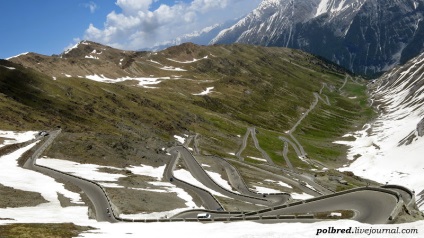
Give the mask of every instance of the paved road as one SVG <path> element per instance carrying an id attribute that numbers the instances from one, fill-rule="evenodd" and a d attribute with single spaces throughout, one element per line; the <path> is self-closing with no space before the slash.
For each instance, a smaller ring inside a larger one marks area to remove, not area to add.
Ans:
<path id="1" fill-rule="evenodd" d="M 174 176 L 173 171 L 174 170 L 178 160 L 180 157 L 180 152 L 178 148 L 185 148 L 183 147 L 179 147 L 170 150 L 169 153 L 171 153 L 172 157 L 170 161 L 166 166 L 163 176 L 165 180 L 170 181 L 171 177 L 173 179 L 172 183 L 178 187 L 188 190 L 192 191 L 194 193 L 201 199 L 202 203 L 202 204 L 206 209 L 211 210 L 223 209 L 223 208 L 219 202 L 214 198 L 212 194 L 203 189 L 183 182 L 179 180 Z"/>
<path id="2" fill-rule="evenodd" d="M 347 75 L 346 74 L 345 80 L 343 84 L 338 90 L 339 91 L 343 90 L 342 89 L 346 84 L 349 76 Z"/>
<path id="3" fill-rule="evenodd" d="M 286 141 L 284 141 L 283 155 L 283 159 L 284 158 L 287 165 L 289 169 L 293 171 L 294 169 L 294 168 L 289 159 L 287 153 L 288 155 L 288 142 Z"/>
<path id="4" fill-rule="evenodd" d="M 290 195 L 286 193 L 274 194 L 265 194 L 265 198 L 263 193 L 258 193 L 251 191 L 238 171 L 233 165 L 224 159 L 217 157 L 213 157 L 217 160 L 218 160 L 225 170 L 227 174 L 227 176 L 232 187 L 242 194 L 258 198 L 263 198 L 267 200 L 272 202 L 272 206 L 277 206 L 277 205 L 286 203 L 291 197 Z"/>
<path id="5" fill-rule="evenodd" d="M 248 128 L 249 131 L 250 129 L 250 133 L 251 135 L 256 149 L 260 151 L 264 159 L 266 159 L 269 164 L 273 165 L 274 163 L 272 159 L 270 157 L 260 146 L 258 140 L 256 136 L 256 129 L 254 128 Z"/>
<path id="6" fill-rule="evenodd" d="M 196 160 L 192 154 L 186 148 L 182 146 L 176 146 L 178 147 L 171 148 L 170 151 L 178 151 L 180 154 L 182 159 L 184 159 L 185 164 L 192 175 L 196 179 L 207 187 L 216 191 L 224 195 L 238 200 L 247 202 L 255 204 L 270 206 L 273 202 L 266 199 L 244 195 L 229 191 L 224 188 L 220 186 L 210 177 Z"/>
<path id="7" fill-rule="evenodd" d="M 275 207 L 270 209 L 248 213 L 243 216 L 247 217 L 268 216 L 302 214 L 321 212 L 330 212 L 340 210 L 349 210 L 354 211 L 355 215 L 352 219 L 363 223 L 376 224 L 385 224 L 391 222 L 388 220 L 397 204 L 397 197 L 392 194 L 380 191 L 369 190 L 365 189 L 344 194 L 343 193 L 335 194 L 331 197 L 325 198 L 319 200 L 307 202 L 302 204 L 294 205 L 282 208 Z M 173 218 L 196 218 L 197 214 L 205 211 L 195 210 L 197 211 L 188 211 L 178 214 Z M 241 214 L 235 214 L 211 212 L 212 219 L 213 218 L 241 217 Z M 278 222 L 291 222 L 295 221 L 300 222 L 313 222 L 320 221 L 317 219 L 307 219 L 305 220 L 273 220 L 269 222 L 273 223 Z M 268 223 L 267 220 L 263 222 Z"/>
<path id="8" fill-rule="evenodd" d="M 276 215 L 300 213 L 307 213 L 331 211 L 342 210 L 350 210 L 355 211 L 355 217 L 352 219 L 363 223 L 376 224 L 383 224 L 388 223 L 388 219 L 397 203 L 397 200 L 395 196 L 387 193 L 369 190 L 365 190 L 341 195 L 307 203 L 300 205 L 263 213 L 261 215 Z"/>
<path id="9" fill-rule="evenodd" d="M 240 148 L 235 155 L 240 161 L 244 161 L 244 159 L 241 155 L 242 151 L 243 152 L 247 145 L 247 142 L 249 134 L 251 135 L 254 143 L 255 148 L 261 152 L 263 158 L 270 164 L 274 164 L 273 160 L 270 157 L 260 146 L 258 140 L 256 136 L 256 129 L 253 127 L 249 128 L 247 128 L 247 130 L 243 138 L 241 147 Z"/>
<path id="10" fill-rule="evenodd" d="M 83 179 L 50 169 L 36 164 L 36 160 L 61 132 L 60 130 L 51 132 L 46 142 L 42 145 L 39 148 L 30 159 L 28 159 L 23 168 L 25 168 L 39 172 L 47 175 L 53 178 L 58 179 L 69 182 L 79 187 L 87 196 L 90 200 L 94 207 L 97 221 L 117 222 L 114 216 L 107 213 L 107 209 L 112 212 L 112 209 L 105 194 L 99 186 L 93 183 Z"/>
<path id="11" fill-rule="evenodd" d="M 245 134 L 242 140 L 242 144 L 240 148 L 236 153 L 235 155 L 240 161 L 244 161 L 244 159 L 241 155 L 241 154 L 244 150 L 246 148 L 247 142 L 248 137 L 250 133 L 250 130 L 248 129 Z"/>

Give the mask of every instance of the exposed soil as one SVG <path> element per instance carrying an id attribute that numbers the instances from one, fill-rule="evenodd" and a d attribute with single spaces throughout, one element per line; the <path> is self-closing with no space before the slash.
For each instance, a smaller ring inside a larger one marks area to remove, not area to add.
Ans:
<path id="1" fill-rule="evenodd" d="M 119 213 L 130 214 L 146 213 L 159 212 L 163 212 L 186 207 L 185 201 L 180 198 L 174 193 L 165 193 L 146 191 L 142 191 L 130 189 L 106 188 L 106 190 L 110 198 L 113 202 L 115 206 L 119 209 Z"/>
<path id="2" fill-rule="evenodd" d="M 8 208 L 25 207 L 29 207 L 36 206 L 40 204 L 48 202 L 38 193 L 19 190 L 9 187 L 3 186 L 5 185 L 0 184 L 0 208 Z"/>

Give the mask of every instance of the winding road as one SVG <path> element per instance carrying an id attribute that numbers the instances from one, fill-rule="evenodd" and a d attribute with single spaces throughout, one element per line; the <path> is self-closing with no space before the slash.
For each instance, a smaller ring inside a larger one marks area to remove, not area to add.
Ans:
<path id="1" fill-rule="evenodd" d="M 45 142 L 34 152 L 33 156 L 27 160 L 23 167 L 25 168 L 45 174 L 53 178 L 58 179 L 69 182 L 77 186 L 85 193 L 92 203 L 95 210 L 96 220 L 99 221 L 117 222 L 117 219 L 115 219 L 115 214 L 109 213 L 114 211 L 110 204 L 109 200 L 101 186 L 91 181 L 75 176 L 65 173 L 43 166 L 37 165 L 36 162 L 37 159 L 54 140 L 61 132 L 61 130 L 57 130 L 49 133 L 50 134 Z"/>
<path id="2" fill-rule="evenodd" d="M 380 224 L 389 223 L 398 213 L 400 207 L 412 200 L 412 192 L 400 186 L 385 186 L 385 188 L 371 187 L 358 188 L 305 200 L 305 201 L 286 204 L 289 197 L 286 196 L 287 200 L 280 200 L 281 203 L 273 203 L 273 201 L 259 197 L 247 189 L 243 190 L 251 196 L 236 193 L 227 190 L 216 184 L 201 166 L 190 152 L 190 151 L 183 146 L 178 146 L 168 149 L 172 156 L 164 171 L 164 179 L 171 180 L 176 186 L 191 190 L 199 196 L 207 210 L 190 210 L 176 215 L 170 220 L 179 218 L 196 219 L 199 212 L 211 212 L 213 219 L 230 219 L 236 220 L 245 219 L 262 221 L 262 217 L 298 214 L 306 214 L 318 212 L 329 212 L 339 210 L 349 210 L 354 211 L 355 215 L 352 219 L 360 222 L 374 224 Z M 51 177 L 71 182 L 80 188 L 85 193 L 92 203 L 94 207 L 97 221 L 102 221 L 115 222 L 128 220 L 115 218 L 110 202 L 105 192 L 102 187 L 94 182 L 42 166 L 36 164 L 36 160 L 62 131 L 58 130 L 50 133 L 50 135 L 44 143 L 36 150 L 31 158 L 27 160 L 24 166 L 26 168 L 41 172 Z M 206 186 L 235 199 L 252 203 L 266 205 L 267 209 L 258 210 L 245 213 L 235 212 L 224 212 L 220 203 L 207 191 L 199 188 L 175 178 L 173 174 L 178 159 L 183 159 L 186 165 L 194 177 Z M 279 220 L 277 216 L 272 222 L 290 222 L 290 219 Z M 242 180 L 241 176 L 237 173 L 235 180 Z M 310 218 L 303 221 L 307 222 L 315 221 L 314 219 Z M 306 175 L 298 174 L 298 176 L 308 176 Z M 230 171 L 232 166 L 227 166 Z M 107 213 L 108 209 L 112 214 Z M 283 193 L 280 197 L 284 197 Z M 233 170 L 234 173 L 238 172 Z"/>

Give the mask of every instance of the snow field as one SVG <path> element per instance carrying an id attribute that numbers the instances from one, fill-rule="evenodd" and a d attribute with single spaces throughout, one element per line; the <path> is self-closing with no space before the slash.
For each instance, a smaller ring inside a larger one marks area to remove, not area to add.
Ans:
<path id="1" fill-rule="evenodd" d="M 80 195 L 65 189 L 63 184 L 57 182 L 52 178 L 36 172 L 19 167 L 16 160 L 24 153 L 33 147 L 38 142 L 34 142 L 7 155 L 0 157 L 0 182 L 2 185 L 25 191 L 40 193 L 47 202 L 33 207 L 5 208 L 0 209 L 0 218 L 9 218 L 18 223 L 45 223 L 82 222 L 88 222 L 87 207 L 83 206 L 61 207 L 60 202 L 58 199 L 58 193 L 70 199 L 73 204 L 82 204 Z M 13 138 L 19 140 L 23 138 L 26 133 L 16 133 L 17 137 Z M 9 221 L 4 221 L 0 220 L 0 223 L 11 222 Z"/>
<path id="2" fill-rule="evenodd" d="M 120 178 L 125 177 L 125 175 L 117 174 L 113 174 L 104 172 L 100 172 L 99 169 L 104 168 L 112 169 L 114 170 L 121 171 L 123 170 L 118 168 L 107 166 L 103 166 L 92 164 L 82 164 L 75 162 L 65 160 L 55 159 L 44 157 L 46 158 L 41 158 L 37 159 L 37 164 L 41 165 L 58 170 L 63 172 L 72 174 L 86 179 L 95 181 L 100 182 L 116 182 Z"/>
<path id="3" fill-rule="evenodd" d="M 35 131 L 21 132 L 7 131 L 1 131 L 0 129 L 0 138 L 2 138 L 5 140 L 4 141 L 1 145 L 0 143 L 0 148 L 6 145 L 14 144 L 16 143 L 20 143 L 34 139 L 37 134 L 37 132 Z"/>
<path id="4" fill-rule="evenodd" d="M 381 83 L 374 94 L 378 99 L 372 101 L 379 103 L 378 109 L 383 105 L 385 113 L 381 113 L 373 123 L 365 125 L 363 129 L 351 134 L 357 139 L 354 141 L 337 141 L 333 143 L 349 145 L 348 158 L 354 162 L 339 170 L 343 171 L 352 171 L 357 175 L 366 178 L 385 184 L 385 183 L 402 185 L 414 190 L 418 193 L 424 190 L 424 181 L 421 175 L 424 171 L 423 155 L 424 153 L 424 138 L 417 136 L 416 129 L 417 125 L 424 116 L 424 109 L 422 101 L 424 98 L 424 87 L 417 88 L 413 85 L 419 85 L 420 81 L 424 80 L 423 74 L 424 66 L 424 58 L 422 54 L 414 60 L 411 64 L 399 68 L 383 76 L 377 83 L 380 83 L 390 79 L 391 83 L 386 85 Z M 400 142 L 409 136 L 415 134 L 416 138 L 408 145 L 401 145 Z M 362 155 L 354 161 L 355 155 Z M 410 92 L 414 87 L 414 94 Z"/>
<path id="5" fill-rule="evenodd" d="M 215 191 L 215 190 L 209 188 L 204 185 L 192 176 L 192 175 L 189 171 L 182 169 L 178 169 L 180 170 L 175 170 L 174 173 L 175 177 L 183 181 L 193 185 L 197 187 L 201 188 L 209 192 L 213 195 L 215 196 L 219 196 L 232 199 L 231 198 L 220 193 Z"/>
<path id="6" fill-rule="evenodd" d="M 79 223 L 79 225 L 89 225 L 98 228 L 99 230 L 84 232 L 81 237 L 92 238 L 103 237 L 107 238 L 111 237 L 140 237 L 148 235 L 149 238 L 175 237 L 196 238 L 215 238 L 219 237 L 234 238 L 273 238 L 288 237 L 292 238 L 315 237 L 349 237 L 353 238 L 386 237 L 396 237 L 396 234 L 375 234 L 371 235 L 365 234 L 322 234 L 316 235 L 318 229 L 327 229 L 330 227 L 341 229 L 347 229 L 351 227 L 353 231 L 357 227 L 363 229 L 394 229 L 394 225 L 372 225 L 359 223 L 355 221 L 345 220 L 333 221 L 310 223 L 290 223 L 262 224 L 248 221 L 227 223 L 217 222 L 211 223 L 181 222 L 140 224 L 122 223 L 113 224 L 105 223 Z M 402 229 L 418 229 L 419 235 L 424 229 L 424 221 L 419 222 L 395 225 Z M 410 238 L 415 238 L 418 234 L 402 234 L 401 237 Z"/>

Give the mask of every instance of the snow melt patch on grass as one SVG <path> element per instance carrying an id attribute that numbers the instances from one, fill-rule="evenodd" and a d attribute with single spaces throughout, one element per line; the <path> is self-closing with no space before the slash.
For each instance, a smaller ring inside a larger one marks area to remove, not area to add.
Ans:
<path id="1" fill-rule="evenodd" d="M 284 187 L 292 189 L 293 187 L 290 185 L 281 181 L 276 181 L 268 179 L 267 179 L 263 181 L 274 183 L 280 185 L 282 187 Z"/>
<path id="2" fill-rule="evenodd" d="M 11 70 L 15 70 L 17 68 L 4 66 L 3 65 L 1 65 L 5 68 Z"/>
<path id="3" fill-rule="evenodd" d="M 237 193 L 239 193 L 238 191 L 234 190 L 233 189 L 227 180 L 223 179 L 221 175 L 218 173 L 210 171 L 205 170 L 206 173 L 220 186 L 227 190 Z"/>
<path id="4" fill-rule="evenodd" d="M 100 58 L 95 56 L 90 55 L 86 55 L 85 58 L 88 59 L 94 59 L 98 60 Z"/>
<path id="5" fill-rule="evenodd" d="M 169 58 L 166 59 L 168 60 L 179 63 L 186 64 L 193 63 L 203 59 L 207 59 L 209 57 L 207 56 L 204 57 L 199 59 L 194 58 L 193 60 L 189 61 L 180 61 Z"/>
<path id="6" fill-rule="evenodd" d="M 293 199 L 304 200 L 308 199 L 313 198 L 313 196 L 305 193 L 300 194 L 298 193 L 291 193 L 291 195 Z"/>
<path id="7" fill-rule="evenodd" d="M 143 165 L 139 166 L 135 166 L 127 167 L 126 169 L 131 171 L 133 174 L 146 176 L 155 178 L 159 181 L 162 180 L 164 171 L 166 166 L 166 165 L 161 166 L 156 168 L 151 166 Z"/>
<path id="8" fill-rule="evenodd" d="M 177 67 L 169 66 L 165 66 L 160 68 L 161 70 L 172 71 L 187 71 L 187 70 Z"/>
<path id="9" fill-rule="evenodd" d="M 195 186 L 203 189 L 210 192 L 210 194 L 228 198 L 230 198 L 226 196 L 219 193 L 214 190 L 207 187 L 196 179 L 192 175 L 189 171 L 182 169 L 180 169 L 173 172 L 176 178 Z"/>
<path id="10" fill-rule="evenodd" d="M 39 142 L 34 142 L 34 143 L 19 149 L 11 153 L 4 156 L 0 157 L 0 183 L 5 186 L 12 187 L 16 189 L 27 191 L 38 192 L 49 202 L 58 202 L 57 197 L 57 193 L 60 193 L 71 199 L 74 202 L 79 202 L 80 198 L 79 194 L 71 192 L 65 190 L 62 184 L 56 183 L 55 184 L 54 179 L 36 172 L 19 167 L 17 163 L 17 159 L 24 153 L 36 145 Z M 33 186 L 35 184 L 41 185 L 39 187 Z M 52 184 L 47 186 L 41 184 Z"/>
<path id="11" fill-rule="evenodd" d="M 281 193 L 281 191 L 269 188 L 258 186 L 253 186 L 257 193 L 266 193 L 264 194 L 271 193 Z"/>
<path id="12" fill-rule="evenodd" d="M 248 158 L 259 161 L 266 162 L 268 161 L 265 159 L 259 158 L 257 157 L 247 156 Z"/>
<path id="13" fill-rule="evenodd" d="M 209 87 L 204 91 L 202 92 L 197 94 L 193 94 L 193 95 L 200 96 L 207 95 L 211 93 L 214 88 L 215 87 Z"/>
<path id="14" fill-rule="evenodd" d="M 17 159 L 24 153 L 33 147 L 38 142 L 36 142 L 19 149 L 7 155 L 0 157 L 0 183 L 6 186 L 25 191 L 40 193 L 42 197 L 49 202 L 33 207 L 7 208 L 0 209 L 0 217 L 14 219 L 13 222 L 22 223 L 46 223 L 77 222 L 88 222 L 87 211 L 87 207 L 83 206 L 74 206 L 65 208 L 61 207 L 58 197 L 58 193 L 63 195 L 68 198 L 75 204 L 82 204 L 80 195 L 65 189 L 63 184 L 57 182 L 52 178 L 37 172 L 21 168 L 17 163 Z M 11 221 L 0 221 L 2 224 Z"/>
<path id="15" fill-rule="evenodd" d="M 86 78 L 95 81 L 99 82 L 110 83 L 117 83 L 127 81 L 138 81 L 138 85 L 149 89 L 148 85 L 154 85 L 158 84 L 163 80 L 168 80 L 171 78 L 169 77 L 154 77 L 150 78 L 146 77 L 126 77 L 114 79 L 108 78 L 103 75 L 98 76 L 100 75 L 94 74 L 96 75 L 88 75 L 84 77 Z"/>
<path id="16" fill-rule="evenodd" d="M 120 178 L 125 177 L 125 175 L 119 174 L 114 174 L 97 171 L 100 169 L 105 168 L 119 171 L 123 170 L 118 168 L 107 166 L 103 166 L 92 164 L 82 164 L 75 162 L 57 159 L 47 158 L 41 158 L 37 160 L 37 164 L 41 165 L 58 170 L 63 172 L 72 174 L 89 180 L 107 182 L 115 182 Z"/>
<path id="17" fill-rule="evenodd" d="M 177 135 L 174 135 L 174 137 L 179 143 L 184 144 L 185 142 L 185 138 Z"/>
<path id="18" fill-rule="evenodd" d="M 2 144 L 0 144 L 0 148 L 6 145 L 18 143 L 20 143 L 34 139 L 36 137 L 37 133 L 36 131 L 21 132 L 7 131 L 0 131 L 0 138 L 3 138 L 4 140 Z"/>

